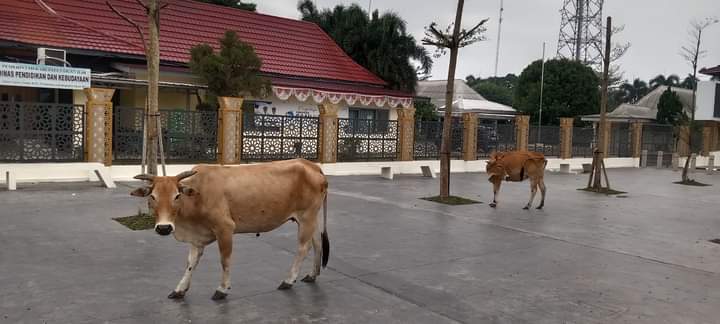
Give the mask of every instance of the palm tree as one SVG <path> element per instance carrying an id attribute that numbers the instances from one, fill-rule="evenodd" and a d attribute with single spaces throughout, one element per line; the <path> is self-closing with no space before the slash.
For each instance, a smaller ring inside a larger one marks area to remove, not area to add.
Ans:
<path id="1" fill-rule="evenodd" d="M 625 94 L 623 101 L 630 103 L 634 103 L 647 94 L 650 90 L 646 82 L 636 78 L 632 84 L 626 82 L 619 87 Z"/>
<path id="2" fill-rule="evenodd" d="M 695 80 L 693 76 L 690 74 L 687 75 L 679 85 L 680 87 L 688 89 L 694 89 L 695 84 Z"/>
<path id="3" fill-rule="evenodd" d="M 662 74 L 658 75 L 649 81 L 650 88 L 654 89 L 658 87 L 659 86 L 677 86 L 680 82 L 679 78 L 677 75 L 673 74 L 667 77 L 667 78 L 663 75 Z"/>
<path id="4" fill-rule="evenodd" d="M 390 88 L 414 92 L 418 79 L 430 73 L 433 61 L 430 55 L 425 48 L 417 43 L 412 35 L 408 33 L 406 23 L 400 16 L 393 12 L 380 13 L 376 10 L 370 14 L 358 5 L 354 4 L 349 6 L 337 5 L 332 10 L 328 9 L 318 10 L 312 0 L 303 0 L 297 5 L 303 20 L 314 22 L 320 26 L 354 61 L 363 66 L 387 82 Z M 417 69 L 411 61 L 417 62 Z"/>

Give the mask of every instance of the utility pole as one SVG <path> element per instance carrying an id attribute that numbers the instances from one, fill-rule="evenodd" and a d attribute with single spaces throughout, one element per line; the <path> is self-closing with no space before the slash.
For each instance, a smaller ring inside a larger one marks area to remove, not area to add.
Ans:
<path id="1" fill-rule="evenodd" d="M 576 8 L 577 10 L 576 14 L 577 24 L 576 36 L 575 55 L 575 60 L 579 62 L 584 62 L 580 60 L 581 54 L 582 43 L 584 38 L 583 36 L 584 14 L 584 4 L 585 0 L 577 0 Z"/>
<path id="2" fill-rule="evenodd" d="M 541 137 L 542 120 L 543 98 L 544 81 L 545 59 L 545 47 L 546 43 L 544 42 L 543 41 L 542 55 L 541 74 L 540 97 L 539 109 L 538 128 L 536 143 L 541 141 Z"/>
<path id="3" fill-rule="evenodd" d="M 147 59 L 148 77 L 147 120 L 146 118 L 148 137 L 147 154 L 148 170 L 148 174 L 157 175 L 158 140 L 159 110 L 159 33 L 159 9 L 157 0 L 148 0 L 146 8 L 148 17 L 149 41 L 149 45 L 147 51 Z"/>
<path id="4" fill-rule="evenodd" d="M 494 76 L 497 77 L 498 75 L 498 68 L 499 56 L 500 48 L 501 34 L 501 30 L 503 18 L 504 4 L 504 0 L 500 0 L 500 8 L 499 15 L 498 32 L 496 48 L 496 55 L 495 59 Z"/>

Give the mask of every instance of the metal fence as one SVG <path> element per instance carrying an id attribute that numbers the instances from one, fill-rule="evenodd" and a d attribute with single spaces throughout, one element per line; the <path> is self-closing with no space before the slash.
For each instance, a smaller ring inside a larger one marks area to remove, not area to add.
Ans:
<path id="1" fill-rule="evenodd" d="M 607 155 L 609 157 L 632 157 L 631 146 L 631 131 L 628 123 L 612 123 L 611 126 L 611 139 L 609 143 L 609 151 Z"/>
<path id="2" fill-rule="evenodd" d="M 166 161 L 171 162 L 213 162 L 217 160 L 217 140 L 218 118 L 217 111 L 162 110 L 160 110 L 163 143 Z M 137 162 L 141 160 L 142 154 L 143 127 L 144 121 L 144 109 L 138 108 L 117 107 L 114 111 L 113 136 L 113 157 L 115 162 Z"/>
<path id="3" fill-rule="evenodd" d="M 542 153 L 546 156 L 560 156 L 560 126 L 530 126 L 528 147 L 528 151 L 533 151 Z"/>
<path id="4" fill-rule="evenodd" d="M 392 120 L 354 119 L 342 118 L 338 118 L 338 124 L 337 161 L 361 161 L 384 160 L 396 160 L 398 156 L 398 121 Z"/>
<path id="5" fill-rule="evenodd" d="M 590 127 L 573 127 L 572 142 L 572 157 L 593 157 L 593 149 L 594 145 L 595 133 L 594 129 Z"/>
<path id="6" fill-rule="evenodd" d="M 675 150 L 675 137 L 674 130 L 672 125 L 651 124 L 645 124 L 642 128 L 642 135 L 641 150 L 647 151 L 647 162 L 641 162 L 641 164 L 651 166 L 657 166 L 657 160 L 658 152 L 663 151 L 663 165 L 668 167 L 671 163 L 672 154 Z"/>
<path id="7" fill-rule="evenodd" d="M 494 124 L 478 123 L 477 134 L 477 145 L 476 149 L 478 158 L 488 158 L 492 152 L 499 151 L 511 151 L 515 149 L 515 129 L 514 124 Z"/>
<path id="8" fill-rule="evenodd" d="M 241 156 L 242 161 L 267 161 L 289 159 L 301 157 L 310 160 L 318 160 L 319 134 L 319 118 L 315 117 L 283 116 L 258 114 L 244 114 L 243 122 L 242 151 Z"/>
<path id="9" fill-rule="evenodd" d="M 84 105 L 38 103 L 32 102 L 0 102 L 0 162 L 61 162 L 84 161 L 85 109 Z"/>
<path id="10" fill-rule="evenodd" d="M 443 120 L 437 121 L 417 121 L 415 125 L 415 131 L 414 150 L 413 155 L 415 160 L 432 159 L 439 159 L 442 139 Z M 459 119 L 453 119 L 451 125 L 451 158 L 458 158 L 462 157 L 463 143 L 463 122 Z"/>

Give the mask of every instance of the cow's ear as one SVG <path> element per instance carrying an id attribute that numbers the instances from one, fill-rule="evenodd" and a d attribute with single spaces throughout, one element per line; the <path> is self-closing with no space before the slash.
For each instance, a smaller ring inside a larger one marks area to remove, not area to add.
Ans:
<path id="1" fill-rule="evenodd" d="M 141 187 L 134 190 L 130 193 L 130 195 L 138 197 L 145 197 L 151 194 L 151 189 L 147 187 Z"/>
<path id="2" fill-rule="evenodd" d="M 194 196 L 200 194 L 194 188 L 187 186 L 179 186 L 179 189 L 180 193 L 181 193 L 188 196 Z"/>

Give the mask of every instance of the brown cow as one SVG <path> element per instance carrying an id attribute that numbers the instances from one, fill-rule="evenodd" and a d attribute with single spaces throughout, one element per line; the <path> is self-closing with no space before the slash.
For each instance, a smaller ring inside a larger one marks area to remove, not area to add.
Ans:
<path id="1" fill-rule="evenodd" d="M 542 198 L 540 204 L 536 209 L 542 209 L 544 206 L 546 190 L 544 182 L 544 171 L 547 161 L 542 153 L 522 151 L 513 151 L 509 152 L 493 152 L 487 162 L 486 171 L 489 176 L 489 180 L 493 185 L 493 201 L 490 206 L 497 207 L 497 197 L 502 180 L 517 182 L 530 178 L 531 193 L 529 203 L 522 209 L 529 209 L 531 206 L 538 188 L 540 189 Z"/>
<path id="2" fill-rule="evenodd" d="M 216 300 L 225 298 L 230 288 L 230 263 L 233 244 L 233 233 L 259 233 L 273 230 L 290 220 L 298 223 L 298 248 L 289 275 L 277 289 L 289 289 L 296 280 L 300 267 L 311 246 L 314 251 L 314 265 L 312 271 L 301 280 L 314 283 L 322 266 L 326 266 L 329 254 L 329 244 L 326 227 L 327 211 L 327 191 L 328 183 L 320 168 L 312 162 L 298 159 L 286 161 L 230 167 L 224 166 L 198 165 L 191 170 L 171 177 L 137 175 L 136 179 L 149 181 L 150 186 L 138 188 L 132 192 L 133 196 L 148 197 L 149 208 L 156 217 L 155 231 L 161 235 L 173 234 L 177 240 L 191 244 L 185 274 L 168 298 L 174 299 L 183 298 L 189 288 L 192 272 L 207 245 L 217 240 L 221 257 L 222 273 L 221 283 L 212 297 Z M 318 212 L 323 207 L 322 232 L 320 234 Z"/>

